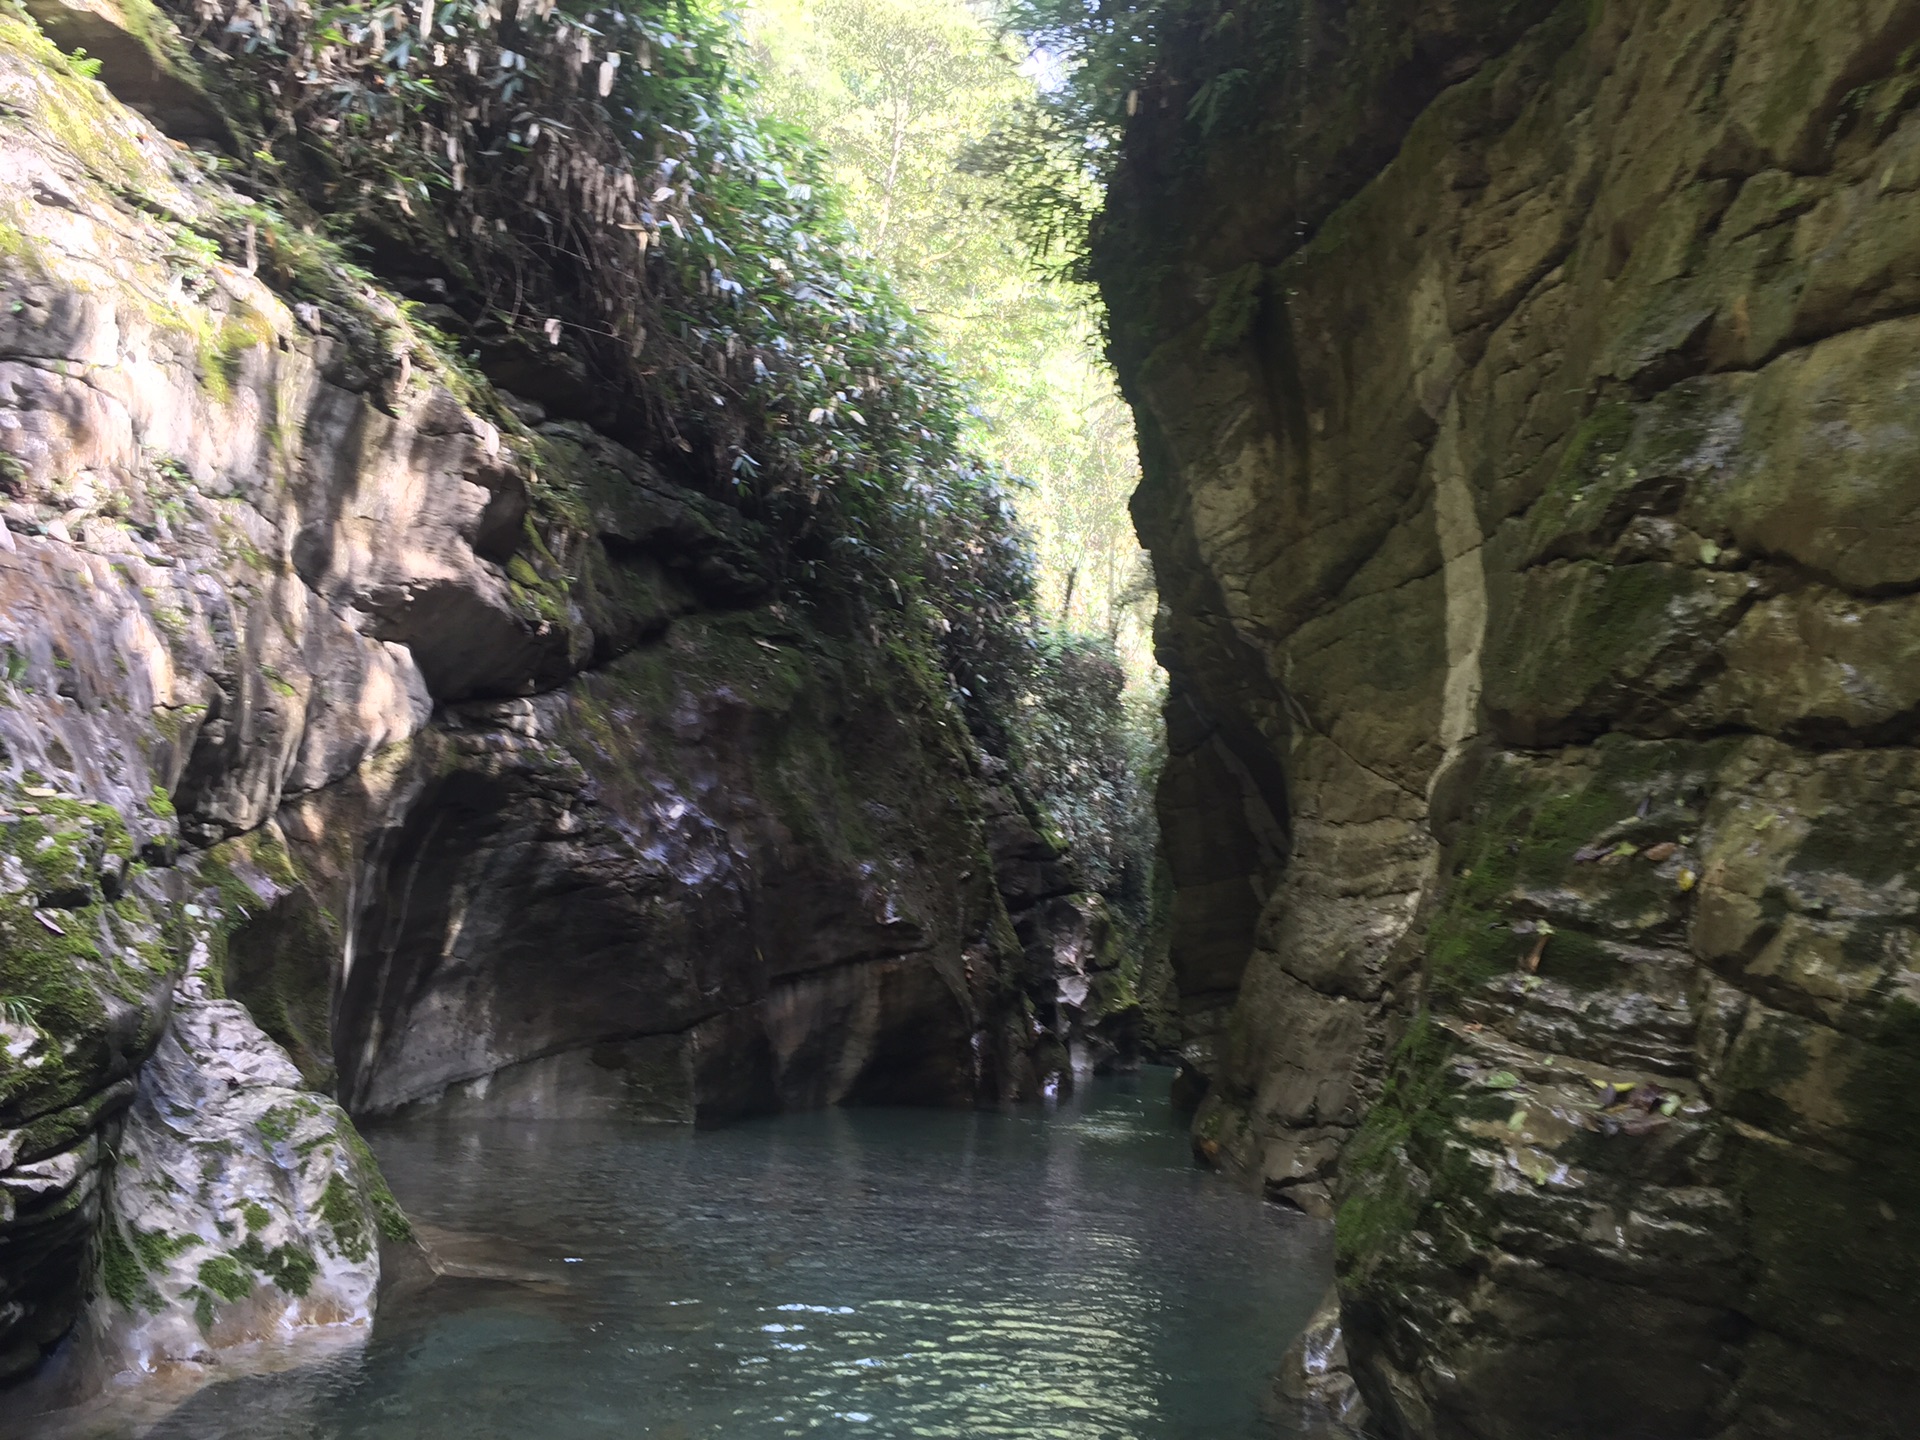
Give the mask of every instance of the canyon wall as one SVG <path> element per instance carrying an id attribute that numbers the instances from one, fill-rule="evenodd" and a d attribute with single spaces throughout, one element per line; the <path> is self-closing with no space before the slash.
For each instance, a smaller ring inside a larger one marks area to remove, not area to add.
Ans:
<path id="1" fill-rule="evenodd" d="M 1337 1215 L 1343 1336 L 1377 1427 L 1404 1440 L 1904 1435 L 1920 1407 L 1920 1088 L 1920 233 L 1920 6 L 1909 0 L 1640 0 L 1428 5 L 1350 2 L 1196 13 L 1129 97 L 1124 156 L 1095 245 L 1122 380 L 1139 418 L 1145 477 L 1134 511 L 1160 580 L 1171 758 L 1161 790 L 1189 1071 L 1208 1088 L 1193 1131 L 1197 1153 L 1311 1213 Z"/>
<path id="2" fill-rule="evenodd" d="M 23 1377 L 71 1333 L 96 1368 L 212 1360 L 224 1347 L 313 1325 L 365 1325 L 373 1313 L 381 1243 L 408 1230 L 350 1120 L 437 1098 L 491 1114 L 581 1115 L 619 1108 L 681 1122 L 857 1100 L 957 1104 L 1032 1096 L 1063 1068 L 1056 958 L 1079 971 L 1096 905 L 1075 903 L 1075 871 L 958 714 L 927 623 L 798 600 L 767 571 L 768 535 L 677 472 L 684 447 L 645 453 L 495 388 L 374 276 L 229 181 L 232 135 L 158 11 L 37 4 L 55 46 L 24 14 L 0 12 L 0 947 L 0 1379 Z"/>

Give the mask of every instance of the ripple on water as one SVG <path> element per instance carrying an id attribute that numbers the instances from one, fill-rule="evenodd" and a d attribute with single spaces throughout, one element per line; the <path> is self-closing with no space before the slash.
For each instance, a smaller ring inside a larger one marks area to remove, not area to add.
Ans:
<path id="1" fill-rule="evenodd" d="M 867 1110 L 784 1117 L 700 1133 L 607 1122 L 489 1123 L 418 1117 L 373 1136 L 395 1191 L 429 1230 L 453 1274 L 390 1298 L 365 1349 L 294 1373 L 240 1379 L 206 1389 L 149 1432 L 154 1440 L 538 1440 L 601 1436 L 744 1440 L 791 1436 L 962 1437 L 966 1440 L 1239 1440 L 1297 1433 L 1264 1402 L 1272 1369 L 1328 1283 L 1327 1229 L 1271 1208 L 1190 1166 L 1162 1073 L 1137 1081 L 1103 1081 L 1053 1112 L 979 1113 Z"/>

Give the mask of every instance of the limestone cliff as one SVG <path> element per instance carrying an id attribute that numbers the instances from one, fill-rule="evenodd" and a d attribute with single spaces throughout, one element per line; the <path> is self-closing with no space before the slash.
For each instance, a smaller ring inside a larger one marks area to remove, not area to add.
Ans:
<path id="1" fill-rule="evenodd" d="M 1061 998 L 1051 960 L 1083 950 L 1096 904 L 1064 905 L 1079 883 L 955 709 L 926 612 L 880 613 L 798 592 L 772 571 L 777 533 L 701 489 L 676 444 L 627 443 L 493 387 L 407 303 L 325 237 L 274 210 L 271 169 L 235 189 L 234 135 L 163 17 L 141 1 L 81 7 L 46 2 L 27 15 L 0 9 L 0 1024 L 0 1383 L 30 1371 L 78 1322 L 100 1365 L 206 1361 L 228 1345 L 307 1326 L 368 1323 L 381 1241 L 407 1228 L 348 1119 L 438 1097 L 500 1113 L 575 1114 L 616 1105 L 679 1121 L 860 1099 L 951 1104 L 1032 1095 L 1065 1058 L 1035 1015 Z M 576 392 L 572 411 L 617 409 Z"/>
<path id="2" fill-rule="evenodd" d="M 1377 1424 L 1403 1438 L 1903 1435 L 1920 1409 L 1916 1023 L 1920 1021 L 1920 437 L 1912 425 L 1920 368 L 1920 4 L 1897 0 L 1824 7 L 1784 0 L 1419 5 L 1195 6 L 1129 100 L 1125 154 L 1095 246 L 1123 380 L 1139 418 L 1146 478 L 1134 509 L 1159 574 L 1172 758 L 1161 791 L 1190 1064 L 1211 1083 L 1194 1130 L 1197 1150 L 1305 1210 L 1337 1214 L 1345 1337 Z"/>

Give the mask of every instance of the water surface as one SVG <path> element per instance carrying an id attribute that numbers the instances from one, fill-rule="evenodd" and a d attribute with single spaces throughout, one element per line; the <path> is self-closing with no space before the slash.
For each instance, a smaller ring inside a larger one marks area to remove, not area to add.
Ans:
<path id="1" fill-rule="evenodd" d="M 236 1380 L 201 1391 L 149 1434 L 169 1440 L 463 1440 L 628 1437 L 745 1440 L 792 1436 L 961 1437 L 971 1440 L 1264 1440 L 1302 1433 L 1267 1397 L 1274 1367 L 1328 1282 L 1327 1231 L 1192 1168 L 1163 1071 L 1138 1080 L 1096 1081 L 1071 1103 L 1007 1113 L 852 1110 L 760 1120 L 706 1133 L 614 1122 L 483 1122 L 424 1114 L 371 1136 L 396 1193 L 459 1273 L 391 1296 L 366 1347 L 297 1372 Z"/>

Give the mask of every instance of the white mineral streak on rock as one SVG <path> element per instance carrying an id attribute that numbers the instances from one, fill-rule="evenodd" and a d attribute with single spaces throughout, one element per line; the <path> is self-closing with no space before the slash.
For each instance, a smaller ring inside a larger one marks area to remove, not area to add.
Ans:
<path id="1" fill-rule="evenodd" d="M 1486 631 L 1488 600 L 1482 553 L 1483 537 L 1459 456 L 1459 412 L 1457 403 L 1450 405 L 1433 449 L 1430 464 L 1436 491 L 1435 518 L 1444 569 L 1447 670 L 1437 733 L 1444 754 L 1429 783 L 1429 789 L 1479 729 L 1478 711 L 1481 688 L 1481 655 Z"/>

